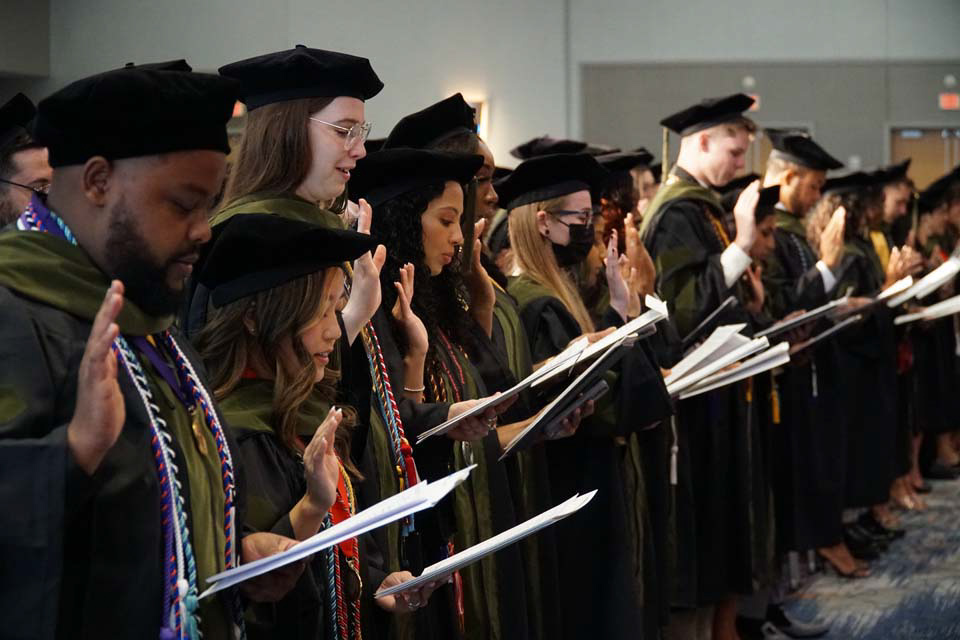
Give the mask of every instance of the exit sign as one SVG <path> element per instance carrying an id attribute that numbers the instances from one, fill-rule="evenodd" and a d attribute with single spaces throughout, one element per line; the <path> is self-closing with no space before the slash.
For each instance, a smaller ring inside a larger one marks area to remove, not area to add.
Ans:
<path id="1" fill-rule="evenodd" d="M 939 108 L 942 110 L 949 110 L 953 111 L 960 110 L 960 93 L 952 92 L 943 92 L 939 94 Z"/>

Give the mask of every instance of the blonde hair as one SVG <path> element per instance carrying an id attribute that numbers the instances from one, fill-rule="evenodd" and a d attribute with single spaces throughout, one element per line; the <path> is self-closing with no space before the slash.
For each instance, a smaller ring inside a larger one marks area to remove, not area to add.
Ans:
<path id="1" fill-rule="evenodd" d="M 521 271 L 537 283 L 545 287 L 561 301 L 580 326 L 583 333 L 593 332 L 595 327 L 574 283 L 571 279 L 558 265 L 549 241 L 540 232 L 538 226 L 538 212 L 561 208 L 565 198 L 555 198 L 549 200 L 520 206 L 509 212 L 508 224 L 510 243 L 513 251 L 514 263 Z"/>

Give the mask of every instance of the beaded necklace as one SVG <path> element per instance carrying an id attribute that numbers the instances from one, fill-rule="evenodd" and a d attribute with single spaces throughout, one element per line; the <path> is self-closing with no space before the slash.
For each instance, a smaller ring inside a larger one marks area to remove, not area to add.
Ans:
<path id="1" fill-rule="evenodd" d="M 160 634 L 161 640 L 197 639 L 202 636 L 199 628 L 197 576 L 181 483 L 177 476 L 179 469 L 175 462 L 174 439 L 161 415 L 140 362 L 125 338 L 121 335 L 115 339 L 112 348 L 120 366 L 127 371 L 140 397 L 148 417 L 152 435 L 151 444 L 160 490 L 161 524 L 163 528 L 165 581 Z M 224 512 L 225 568 L 235 568 L 238 559 L 235 541 L 235 488 L 232 456 L 208 392 L 169 331 L 164 331 L 161 336 L 191 397 L 202 410 L 205 424 L 212 432 L 217 446 L 221 467 L 225 500 Z M 73 245 L 78 244 L 69 227 L 51 211 L 38 209 L 36 200 L 32 200 L 17 222 L 18 229 L 49 233 L 62 237 Z M 235 603 L 236 622 L 242 638 L 245 632 Z"/>

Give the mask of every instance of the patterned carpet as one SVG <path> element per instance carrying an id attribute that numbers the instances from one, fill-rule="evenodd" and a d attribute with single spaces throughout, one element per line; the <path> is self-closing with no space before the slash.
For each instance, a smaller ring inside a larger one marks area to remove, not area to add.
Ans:
<path id="1" fill-rule="evenodd" d="M 889 552 L 871 564 L 872 576 L 861 580 L 845 580 L 832 574 L 821 574 L 788 604 L 788 610 L 801 620 L 820 619 L 831 623 L 831 631 L 825 638 L 832 640 L 900 640 L 943 640 L 960 637 L 960 481 L 932 483 L 934 491 L 926 497 L 930 508 L 926 512 L 905 514 L 901 519 L 908 535 L 891 545 Z"/>

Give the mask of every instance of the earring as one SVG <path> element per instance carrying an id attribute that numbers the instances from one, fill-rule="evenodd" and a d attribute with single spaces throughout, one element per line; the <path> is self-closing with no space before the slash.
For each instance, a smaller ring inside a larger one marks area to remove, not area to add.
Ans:
<path id="1" fill-rule="evenodd" d="M 548 237 L 549 237 L 549 229 L 547 228 L 545 229 L 544 230 L 544 235 Z"/>

